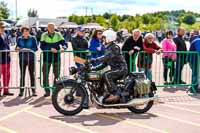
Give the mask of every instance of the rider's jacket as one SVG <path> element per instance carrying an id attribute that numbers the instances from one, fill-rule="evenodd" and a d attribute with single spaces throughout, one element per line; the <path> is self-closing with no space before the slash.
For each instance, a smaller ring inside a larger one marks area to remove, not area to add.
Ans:
<path id="1" fill-rule="evenodd" d="M 124 56 L 121 54 L 120 47 L 116 45 L 116 44 L 112 42 L 113 43 L 108 44 L 105 49 L 105 55 L 99 58 L 95 59 L 95 61 L 99 61 L 103 63 L 102 64 L 96 67 L 95 70 L 100 70 L 106 67 L 106 66 L 110 66 L 111 68 L 111 70 L 123 69 L 127 70 L 127 66 Z"/>

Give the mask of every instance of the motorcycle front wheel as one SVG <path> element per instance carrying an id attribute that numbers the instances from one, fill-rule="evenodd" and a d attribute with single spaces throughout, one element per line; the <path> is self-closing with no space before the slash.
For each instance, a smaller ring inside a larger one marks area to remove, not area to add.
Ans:
<path id="1" fill-rule="evenodd" d="M 64 115 L 69 116 L 75 115 L 81 112 L 83 109 L 84 100 L 86 97 L 87 96 L 85 91 L 84 88 L 78 85 L 78 88 L 74 88 L 75 85 L 72 83 L 65 83 L 65 86 L 58 86 L 53 93 L 52 98 L 52 103 L 55 109 L 60 113 Z"/>

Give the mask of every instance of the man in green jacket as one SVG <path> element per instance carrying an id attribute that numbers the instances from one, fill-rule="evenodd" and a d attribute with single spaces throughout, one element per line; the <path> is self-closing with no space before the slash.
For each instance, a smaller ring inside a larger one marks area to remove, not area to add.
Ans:
<path id="1" fill-rule="evenodd" d="M 55 24 L 53 23 L 49 23 L 48 26 L 48 31 L 42 34 L 41 39 L 41 45 L 40 47 L 43 51 L 43 65 L 42 69 L 43 73 L 43 85 L 45 90 L 45 94 L 44 97 L 46 97 L 50 96 L 49 81 L 49 71 L 51 67 L 51 65 L 53 66 L 54 80 L 54 84 L 55 82 L 55 80 L 59 77 L 60 73 L 60 63 L 61 65 L 60 54 L 62 52 L 64 52 L 64 49 L 67 49 L 67 45 L 61 33 L 55 31 Z M 62 49 L 61 50 L 60 45 L 62 45 Z"/>

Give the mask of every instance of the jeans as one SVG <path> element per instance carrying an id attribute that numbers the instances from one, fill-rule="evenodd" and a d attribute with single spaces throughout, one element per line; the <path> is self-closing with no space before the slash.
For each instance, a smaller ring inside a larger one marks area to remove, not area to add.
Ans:
<path id="1" fill-rule="evenodd" d="M 139 68 L 139 72 L 142 72 L 143 71 L 148 79 L 151 81 L 152 81 L 152 70 L 149 68 Z"/>
<path id="2" fill-rule="evenodd" d="M 196 90 L 198 87 L 198 71 L 197 66 L 190 64 L 190 66 L 192 70 L 192 84 L 196 85 L 194 87 Z"/>

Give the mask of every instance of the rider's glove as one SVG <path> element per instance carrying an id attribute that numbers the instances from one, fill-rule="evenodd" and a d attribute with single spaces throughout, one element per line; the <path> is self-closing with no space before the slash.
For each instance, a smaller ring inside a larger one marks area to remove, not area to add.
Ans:
<path id="1" fill-rule="evenodd" d="M 95 63 L 96 61 L 96 59 L 91 59 L 90 58 L 89 63 Z"/>
<path id="2" fill-rule="evenodd" d="M 96 67 L 93 67 L 92 66 L 91 71 L 96 71 Z"/>
<path id="3" fill-rule="evenodd" d="M 65 45 L 61 47 L 65 50 L 67 50 L 68 47 Z"/>

